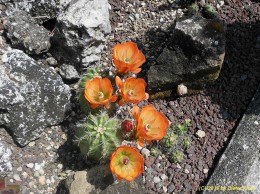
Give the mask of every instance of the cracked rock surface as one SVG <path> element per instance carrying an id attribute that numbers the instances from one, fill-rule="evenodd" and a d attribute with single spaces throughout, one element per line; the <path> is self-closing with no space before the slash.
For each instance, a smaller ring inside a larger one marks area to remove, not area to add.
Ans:
<path id="1" fill-rule="evenodd" d="M 6 127 L 13 135 L 15 141 L 22 146 L 24 146 L 33 140 L 39 137 L 43 130 L 48 126 L 55 125 L 63 121 L 66 112 L 69 108 L 70 104 L 70 95 L 71 97 L 69 86 L 65 85 L 60 77 L 54 71 L 31 58 L 20 50 L 12 50 L 4 53 L 0 62 L 0 124 Z"/>
<path id="2" fill-rule="evenodd" d="M 31 54 L 39 54 L 47 51 L 50 47 L 50 38 L 49 31 L 43 27 L 38 25 L 34 19 L 25 12 L 23 11 L 16 11 L 9 17 L 8 18 L 4 25 L 4 27 L 7 32 L 7 36 L 11 41 L 13 47 L 20 49 L 25 50 L 26 53 Z"/>
<path id="3" fill-rule="evenodd" d="M 12 165 L 10 161 L 10 157 L 12 153 L 10 149 L 4 144 L 5 143 L 1 141 L 1 138 L 0 140 L 0 176 L 4 175 L 9 172 L 12 171 Z"/>

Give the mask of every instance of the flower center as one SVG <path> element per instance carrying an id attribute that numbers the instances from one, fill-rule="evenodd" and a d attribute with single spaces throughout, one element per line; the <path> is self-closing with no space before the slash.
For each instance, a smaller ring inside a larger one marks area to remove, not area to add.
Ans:
<path id="1" fill-rule="evenodd" d="M 124 61 L 124 62 L 129 64 L 130 63 L 130 59 L 129 58 L 125 58 Z"/>
<path id="2" fill-rule="evenodd" d="M 103 92 L 99 92 L 98 94 L 98 98 L 101 99 L 105 98 L 104 97 L 104 93 Z"/>
<path id="3" fill-rule="evenodd" d="M 130 163 L 130 159 L 126 157 L 126 158 L 123 159 L 123 163 L 124 165 L 128 165 Z"/>
<path id="4" fill-rule="evenodd" d="M 134 90 L 129 90 L 128 93 L 129 96 L 133 96 L 134 94 Z"/>
<path id="5" fill-rule="evenodd" d="M 148 124 L 146 124 L 145 127 L 145 131 L 148 132 L 151 130 L 151 126 Z"/>

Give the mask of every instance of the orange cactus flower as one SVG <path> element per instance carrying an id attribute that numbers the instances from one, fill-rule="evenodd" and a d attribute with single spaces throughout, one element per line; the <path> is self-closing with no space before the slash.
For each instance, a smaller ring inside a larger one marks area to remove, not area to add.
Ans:
<path id="1" fill-rule="evenodd" d="M 118 179 L 125 179 L 129 181 L 133 180 L 137 177 L 144 172 L 144 160 L 143 156 L 139 153 L 137 149 L 132 147 L 128 146 L 125 145 L 118 148 L 111 156 L 110 167 L 111 171 L 117 175 Z"/>
<path id="2" fill-rule="evenodd" d="M 110 102 L 115 102 L 117 99 L 117 95 L 112 95 L 114 90 L 113 89 L 112 85 L 109 79 L 105 78 L 102 79 L 102 78 L 97 77 L 93 79 L 88 81 L 87 82 L 85 88 L 84 95 L 87 100 L 91 105 L 91 108 L 96 108 L 103 105 L 107 108 L 111 107 L 110 106 Z"/>
<path id="3" fill-rule="evenodd" d="M 135 73 L 139 73 L 141 70 L 140 66 L 144 63 L 145 63 L 146 59 L 144 55 L 138 48 L 136 43 L 132 42 L 125 42 L 127 43 L 119 44 L 115 45 L 113 52 L 113 61 L 116 67 L 119 74 L 126 74 L 130 72 Z"/>
<path id="4" fill-rule="evenodd" d="M 157 111 L 153 105 L 147 105 L 140 111 L 139 107 L 135 106 L 133 107 L 132 111 L 135 118 L 137 127 L 137 131 L 136 136 L 138 140 L 138 144 L 143 147 L 144 145 L 144 140 L 146 140 L 149 144 L 153 140 L 159 140 L 163 138 L 167 133 L 167 131 L 170 125 L 170 123 L 163 113 Z"/>
<path id="5" fill-rule="evenodd" d="M 140 101 L 148 99 L 149 97 L 148 93 L 145 93 L 145 89 L 147 85 L 144 79 L 140 78 L 135 78 L 131 77 L 127 78 L 125 82 L 121 82 L 123 81 L 117 76 L 116 77 L 116 85 L 120 88 L 122 97 L 120 101 L 119 100 L 119 105 L 121 105 L 125 102 L 136 103 L 140 102 Z"/>

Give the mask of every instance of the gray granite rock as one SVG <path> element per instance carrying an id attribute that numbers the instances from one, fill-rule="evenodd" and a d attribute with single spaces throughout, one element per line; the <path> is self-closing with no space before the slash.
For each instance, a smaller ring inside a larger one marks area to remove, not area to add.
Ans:
<path id="1" fill-rule="evenodd" d="M 10 159 L 10 157 L 12 153 L 11 151 L 4 142 L 0 141 L 0 177 L 3 176 L 4 176 L 8 173 L 12 171 L 12 165 Z"/>
<path id="2" fill-rule="evenodd" d="M 68 6 L 66 10 L 60 14 L 57 18 L 57 27 L 54 35 L 52 39 L 53 45 L 52 53 L 55 58 L 62 63 L 74 65 L 81 65 L 86 66 L 98 63 L 100 59 L 100 54 L 104 47 L 104 44 L 106 40 L 106 36 L 111 32 L 111 28 L 109 20 L 109 14 L 108 9 L 109 5 L 107 0 L 80 0 L 76 1 L 71 1 Z"/>
<path id="3" fill-rule="evenodd" d="M 65 0 L 28 0 L 24 1 L 16 0 L 9 1 L 11 0 L 1 0 L 1 2 L 5 4 L 7 7 L 8 15 L 13 15 L 13 12 L 17 10 L 21 10 L 26 12 L 32 16 L 38 17 L 37 18 L 41 21 L 43 21 L 51 18 L 55 18 L 61 6 L 61 5 L 65 4 L 62 2 Z"/>
<path id="4" fill-rule="evenodd" d="M 80 78 L 78 73 L 74 66 L 70 65 L 63 64 L 60 68 L 60 74 L 63 79 L 70 80 L 76 80 Z"/>
<path id="5" fill-rule="evenodd" d="M 225 53 L 225 38 L 223 25 L 218 20 L 208 20 L 201 17 L 195 17 L 182 21 L 178 21 L 174 30 L 174 35 L 172 41 L 172 45 L 164 49 L 160 56 L 159 56 L 155 65 L 151 66 L 147 74 L 148 80 L 148 89 L 151 91 L 165 91 L 173 88 L 182 83 L 189 88 L 195 89 L 200 88 L 206 84 L 211 82 L 218 78 L 222 65 Z"/>
<path id="6" fill-rule="evenodd" d="M 201 190 L 204 190 L 202 194 L 217 194 L 232 193 L 255 194 L 259 194 L 260 188 L 260 159 L 259 155 L 260 147 L 260 85 L 253 99 L 239 124 L 229 144 L 220 159 L 215 170 L 214 171 L 207 184 L 206 187 L 201 187 Z M 211 191 L 208 189 L 214 189 Z M 216 187 L 221 186 L 222 188 Z"/>
<path id="7" fill-rule="evenodd" d="M 46 52 L 50 47 L 50 38 L 49 31 L 47 30 L 43 27 L 38 25 L 36 22 L 30 15 L 23 11 L 17 11 L 13 13 L 13 15 L 8 17 L 4 24 L 4 27 L 7 32 L 7 36 L 11 41 L 13 47 L 16 48 L 23 50 L 28 53 L 31 54 L 39 54 L 43 52 Z"/>
<path id="8" fill-rule="evenodd" d="M 24 146 L 33 140 L 40 137 L 40 135 L 47 126 L 55 125 L 63 121 L 66 111 L 68 111 L 70 106 L 70 88 L 62 82 L 62 78 L 47 66 L 37 62 L 21 51 L 19 50 L 12 50 L 4 53 L 0 58 L 0 126 L 4 126 L 12 134 L 15 141 L 22 146 Z"/>

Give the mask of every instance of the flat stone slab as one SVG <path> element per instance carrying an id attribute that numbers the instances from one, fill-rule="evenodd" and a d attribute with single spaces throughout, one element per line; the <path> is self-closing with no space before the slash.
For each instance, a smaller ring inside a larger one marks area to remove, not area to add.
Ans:
<path id="1" fill-rule="evenodd" d="M 209 180 L 206 186 L 201 186 L 200 189 L 203 194 L 222 194 L 226 193 L 235 194 L 260 194 L 260 85 L 257 91 L 250 104 L 246 112 L 240 122 L 229 144 L 221 157 L 219 162 L 215 170 Z"/>

